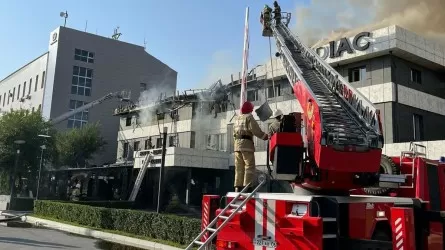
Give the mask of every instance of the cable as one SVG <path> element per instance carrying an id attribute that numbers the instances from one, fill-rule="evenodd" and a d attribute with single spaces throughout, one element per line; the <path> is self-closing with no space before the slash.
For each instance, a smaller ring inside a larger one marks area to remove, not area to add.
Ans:
<path id="1" fill-rule="evenodd" d="M 277 95 L 274 82 L 274 71 L 273 64 L 272 49 L 271 42 L 271 38 L 269 35 L 269 48 L 270 56 L 271 68 L 272 80 L 272 84 L 273 88 L 274 96 L 275 109 L 277 110 L 277 98 L 276 93 Z"/>

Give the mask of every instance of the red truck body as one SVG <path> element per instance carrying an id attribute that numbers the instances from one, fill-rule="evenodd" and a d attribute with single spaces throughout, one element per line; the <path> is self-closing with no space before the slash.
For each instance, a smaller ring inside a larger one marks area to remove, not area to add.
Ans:
<path id="1" fill-rule="evenodd" d="M 440 211 L 444 210 L 445 198 L 445 164 L 419 157 L 413 158 L 402 158 L 401 173 L 411 174 L 414 166 L 414 182 L 408 181 L 406 185 L 394 190 L 387 196 L 378 196 L 360 195 L 362 190 L 352 190 L 349 196 L 312 195 L 289 193 L 264 193 L 258 192 L 221 230 L 216 237 L 215 245 L 218 250 L 232 249 L 239 250 L 269 249 L 286 250 L 294 249 L 305 250 L 340 249 L 412 249 L 443 250 L 443 224 L 440 220 Z M 218 205 L 221 196 L 204 196 L 203 203 L 203 229 L 221 210 Z M 229 203 L 238 193 L 228 193 L 226 198 Z M 400 157 L 391 158 L 396 164 L 400 164 Z M 230 215 L 231 210 L 225 212 Z"/>

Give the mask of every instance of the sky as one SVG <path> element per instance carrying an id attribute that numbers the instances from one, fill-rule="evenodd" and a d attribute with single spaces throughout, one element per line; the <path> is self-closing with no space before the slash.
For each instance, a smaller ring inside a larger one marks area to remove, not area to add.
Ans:
<path id="1" fill-rule="evenodd" d="M 271 6 L 273 1 L 267 2 L 255 0 L 164 0 L 160 1 L 146 0 L 129 0 L 125 1 L 107 0 L 100 1 L 94 0 L 62 1 L 52 0 L 32 1 L 16 0 L 12 1 L 0 0 L 0 22 L 2 33 L 0 44 L 3 58 L 0 62 L 0 80 L 27 63 L 47 51 L 50 32 L 63 24 L 64 20 L 60 15 L 60 11 L 68 11 L 67 27 L 84 31 L 87 23 L 87 32 L 110 37 L 117 26 L 122 34 L 119 40 L 143 46 L 145 37 L 146 51 L 165 63 L 178 72 L 178 90 L 206 87 L 221 78 L 241 70 L 242 64 L 244 23 L 246 6 L 250 8 L 249 26 L 250 30 L 250 45 L 249 68 L 265 63 L 269 59 L 269 40 L 261 35 L 260 12 L 266 2 Z M 308 0 L 279 1 L 282 11 L 293 12 L 296 6 L 306 4 Z M 272 38 L 273 54 L 275 53 L 275 44 Z"/>

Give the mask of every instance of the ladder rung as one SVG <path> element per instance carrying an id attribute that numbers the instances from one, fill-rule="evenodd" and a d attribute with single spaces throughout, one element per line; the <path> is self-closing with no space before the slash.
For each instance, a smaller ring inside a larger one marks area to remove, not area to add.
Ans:
<path id="1" fill-rule="evenodd" d="M 194 243 L 199 245 L 203 245 L 206 243 L 199 241 L 194 241 Z"/>
<path id="2" fill-rule="evenodd" d="M 209 227 L 206 229 L 211 232 L 216 232 L 216 229 Z"/>
<path id="3" fill-rule="evenodd" d="M 217 216 L 220 218 L 224 220 L 226 220 L 230 217 L 224 216 L 220 215 L 222 216 Z"/>
<path id="4" fill-rule="evenodd" d="M 240 206 L 236 204 L 230 204 L 230 206 L 234 208 L 238 208 Z"/>

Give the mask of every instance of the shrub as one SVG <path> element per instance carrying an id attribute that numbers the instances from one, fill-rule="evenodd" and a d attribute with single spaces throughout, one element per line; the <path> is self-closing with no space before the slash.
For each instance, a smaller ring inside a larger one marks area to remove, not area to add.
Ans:
<path id="1" fill-rule="evenodd" d="M 161 240 L 165 240 L 181 244 L 188 244 L 200 233 L 201 221 L 198 219 L 172 215 L 133 210 L 108 208 L 90 206 L 64 202 L 57 202 L 51 201 L 40 200 L 35 201 L 34 210 L 35 214 L 64 221 L 71 222 L 86 226 L 119 231 L 132 234 Z"/>
<path id="2" fill-rule="evenodd" d="M 82 201 L 60 201 L 63 202 L 67 202 L 75 204 L 92 206 L 95 207 L 113 208 L 124 209 L 129 209 L 133 208 L 134 204 L 134 202 L 128 201 L 84 201 L 80 200 Z"/>

